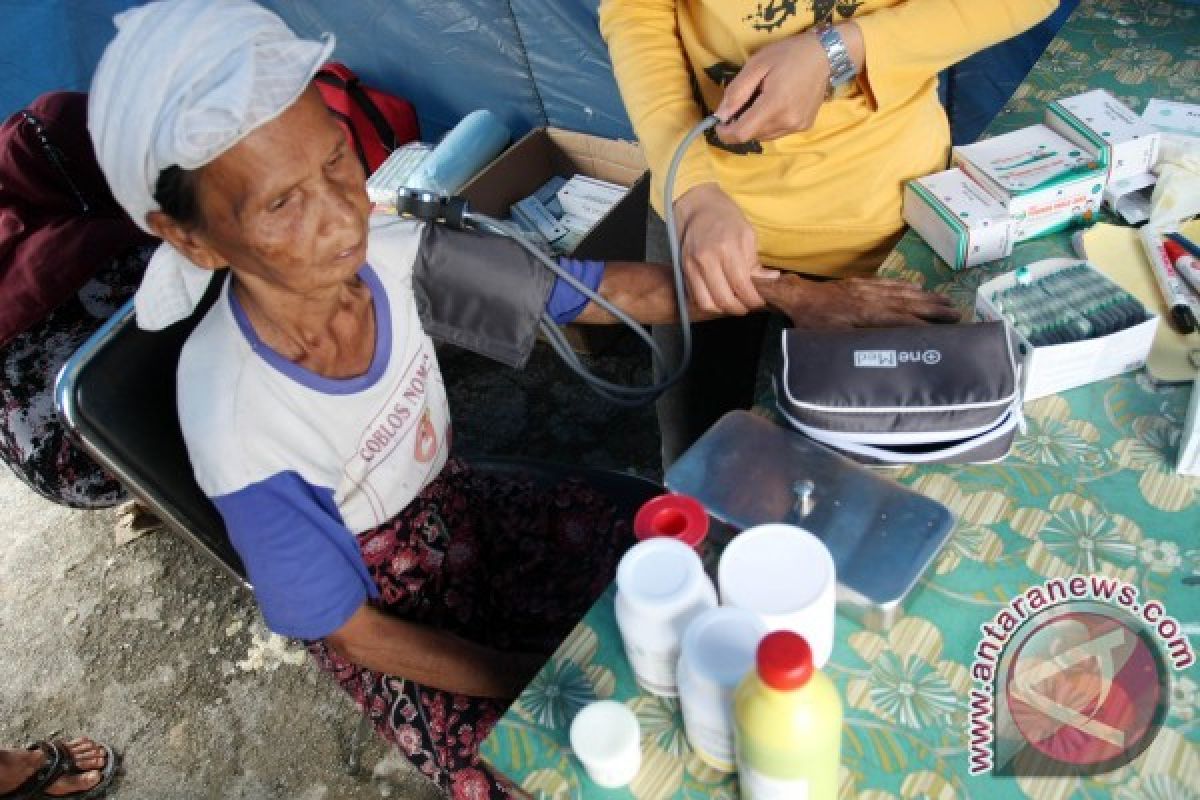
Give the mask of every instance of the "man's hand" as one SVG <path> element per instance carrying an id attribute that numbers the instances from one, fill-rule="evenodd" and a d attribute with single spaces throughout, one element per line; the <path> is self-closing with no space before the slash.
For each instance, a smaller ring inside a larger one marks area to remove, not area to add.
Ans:
<path id="1" fill-rule="evenodd" d="M 951 323 L 959 321 L 961 315 L 944 296 L 925 291 L 913 284 L 892 279 L 854 278 L 826 281 L 815 281 L 790 274 L 769 284 L 759 284 L 764 296 L 772 307 L 786 314 L 797 329 L 828 329 L 866 327 L 898 327 L 937 323 Z"/>
<path id="2" fill-rule="evenodd" d="M 765 302 L 754 282 L 768 282 L 779 276 L 775 271 L 764 269 L 759 262 L 756 235 L 736 203 L 714 183 L 705 183 L 691 189 L 676 201 L 684 273 L 690 294 L 697 307 L 706 312 L 739 315 L 765 307 Z"/>
<path id="3" fill-rule="evenodd" d="M 726 123 L 716 127 L 715 132 L 723 142 L 734 144 L 755 140 L 768 141 L 811 128 L 826 95 L 830 72 L 828 56 L 814 32 L 809 31 L 791 36 L 763 47 L 750 57 L 736 77 L 726 88 L 721 103 L 714 114 Z M 861 72 L 864 61 L 863 41 L 857 25 L 851 21 L 835 26 L 845 42 L 851 59 Z"/>

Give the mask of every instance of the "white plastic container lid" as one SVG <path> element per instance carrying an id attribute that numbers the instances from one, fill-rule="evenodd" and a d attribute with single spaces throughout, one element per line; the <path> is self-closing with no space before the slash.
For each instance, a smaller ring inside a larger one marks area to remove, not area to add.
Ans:
<path id="1" fill-rule="evenodd" d="M 691 622 L 684 635 L 681 657 L 687 667 L 703 680 L 717 687 L 732 690 L 753 666 L 757 646 L 767 629 L 753 612 L 740 608 L 725 606 L 706 611 Z"/>
<path id="2" fill-rule="evenodd" d="M 757 615 L 769 630 L 790 630 L 801 635 L 810 643 L 818 669 L 826 664 L 833 650 L 836 601 L 836 571 L 832 556 L 824 543 L 804 529 L 784 524 L 766 524 L 749 529 L 736 536 L 724 550 L 718 566 L 718 579 L 721 603 L 749 610 Z"/>
<path id="3" fill-rule="evenodd" d="M 665 538 L 655 538 L 640 542 L 628 551 L 618 565 L 616 580 L 618 591 L 630 605 L 636 607 L 640 613 L 662 616 L 674 614 L 688 607 L 702 590 L 708 580 L 701 559 L 693 549 L 677 540 Z"/>
<path id="4" fill-rule="evenodd" d="M 752 610 L 767 616 L 784 616 L 808 607 L 818 600 L 836 580 L 834 563 L 828 548 L 812 534 L 800 528 L 779 523 L 752 528 L 737 535 L 725 549 L 718 565 L 718 583 L 722 603 Z"/>
<path id="5" fill-rule="evenodd" d="M 733 607 L 718 607 L 706 611 L 692 620 L 685 631 L 678 666 L 678 689 L 686 734 L 695 754 L 711 767 L 728 773 L 736 769 L 734 739 L 733 697 L 738 684 L 754 667 L 757 648 L 767 629 L 756 613 Z"/>
<path id="6" fill-rule="evenodd" d="M 606 788 L 616 788 L 626 785 L 634 779 L 641 765 L 640 729 L 636 716 L 628 707 L 616 701 L 606 700 L 592 703 L 583 708 L 572 721 L 569 734 L 572 749 L 595 783 Z"/>

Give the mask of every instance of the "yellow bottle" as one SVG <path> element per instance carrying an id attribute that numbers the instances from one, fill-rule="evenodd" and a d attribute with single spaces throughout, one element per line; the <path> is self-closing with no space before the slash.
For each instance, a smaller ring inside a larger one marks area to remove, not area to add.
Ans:
<path id="1" fill-rule="evenodd" d="M 812 651 L 804 638 L 790 631 L 776 631 L 763 638 L 756 651 L 756 667 L 739 684 L 734 697 L 735 737 L 740 793 L 743 800 L 835 800 L 837 795 L 842 721 L 841 700 L 831 680 L 813 666 Z"/>

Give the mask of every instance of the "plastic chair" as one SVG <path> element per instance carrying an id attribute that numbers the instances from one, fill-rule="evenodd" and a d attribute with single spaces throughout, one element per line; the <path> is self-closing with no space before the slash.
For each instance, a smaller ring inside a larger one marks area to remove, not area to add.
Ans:
<path id="1" fill-rule="evenodd" d="M 177 418 L 175 379 L 178 358 L 184 342 L 219 294 L 216 280 L 195 315 L 155 334 L 141 330 L 135 325 L 132 301 L 121 309 L 76 352 L 59 374 L 55 394 L 57 408 L 67 427 L 86 452 L 113 475 L 172 530 L 189 540 L 243 586 L 249 587 L 244 567 L 228 538 L 220 515 L 195 482 Z M 522 459 L 487 457 L 469 459 L 477 471 L 530 477 L 540 485 L 552 485 L 567 477 L 577 477 L 608 496 L 621 515 L 629 519 L 646 500 L 665 491 L 660 485 L 633 475 L 586 467 L 572 467 Z M 370 722 L 364 714 L 351 737 L 347 771 L 355 775 Z"/>

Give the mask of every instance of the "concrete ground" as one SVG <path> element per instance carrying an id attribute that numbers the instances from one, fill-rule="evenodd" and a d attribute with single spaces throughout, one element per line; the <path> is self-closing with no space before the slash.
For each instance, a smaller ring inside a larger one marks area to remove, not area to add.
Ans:
<path id="1" fill-rule="evenodd" d="M 113 744 L 124 754 L 124 775 L 114 797 L 130 800 L 239 799 L 354 800 L 387 796 L 426 800 L 440 795 L 372 735 L 364 754 L 363 777 L 345 775 L 346 748 L 359 716 L 348 699 L 295 645 L 266 635 L 250 596 L 188 543 L 169 533 L 150 534 L 120 547 L 114 543 L 115 512 L 76 512 L 42 500 L 0 467 L 0 743 L 10 746 L 57 731 L 83 733 Z M 541 347 L 526 372 L 512 372 L 456 350 L 442 353 L 460 452 L 519 455 L 635 471 L 657 478 L 658 442 L 652 409 L 624 411 L 594 399 Z M 645 380 L 647 359 L 635 348 L 599 361 L 619 378 Z"/>

